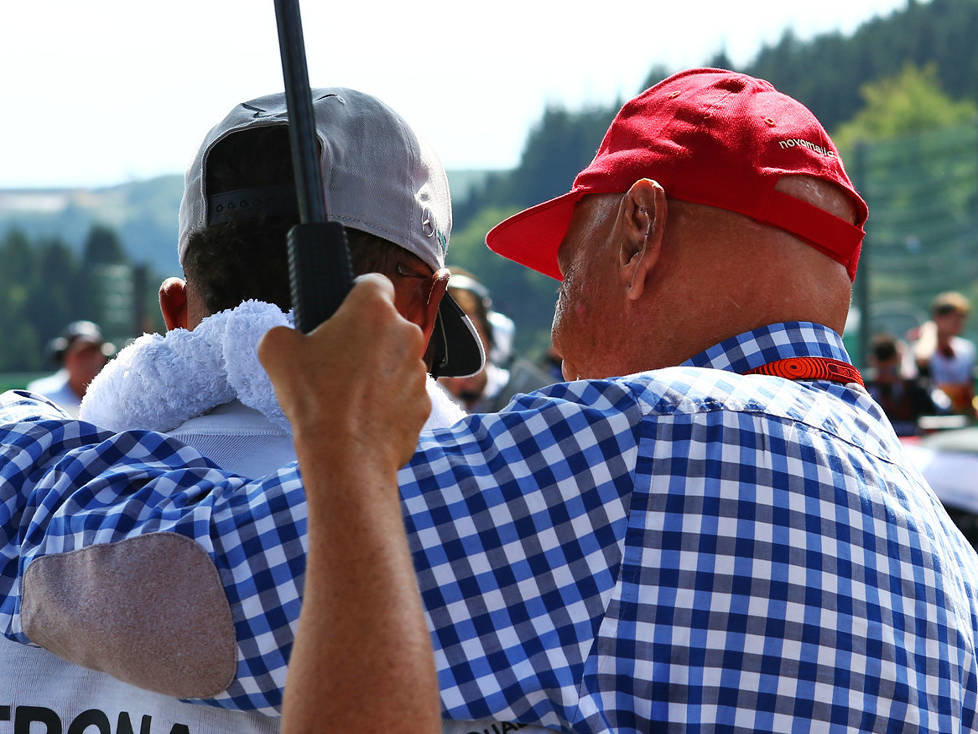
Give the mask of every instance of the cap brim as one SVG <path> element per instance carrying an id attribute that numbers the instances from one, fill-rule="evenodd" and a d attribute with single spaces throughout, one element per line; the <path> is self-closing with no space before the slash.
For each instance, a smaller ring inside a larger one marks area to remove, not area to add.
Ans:
<path id="1" fill-rule="evenodd" d="M 492 228 L 486 237 L 486 245 L 496 253 L 557 280 L 563 280 L 558 264 L 557 253 L 567 231 L 575 204 L 585 193 L 577 191 L 572 191 L 564 195 L 532 207 L 510 217 Z"/>
<path id="2" fill-rule="evenodd" d="M 438 376 L 451 377 L 464 377 L 478 373 L 485 365 L 485 355 L 482 341 L 474 326 L 461 308 L 446 291 L 441 301 L 439 308 L 439 322 L 432 337 L 441 339 L 441 361 L 435 365 Z"/>

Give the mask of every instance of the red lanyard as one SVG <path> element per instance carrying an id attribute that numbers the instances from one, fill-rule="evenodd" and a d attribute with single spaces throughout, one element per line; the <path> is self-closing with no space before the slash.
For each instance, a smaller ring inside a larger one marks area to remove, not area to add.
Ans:
<path id="1" fill-rule="evenodd" d="M 839 360 L 821 357 L 797 357 L 770 362 L 745 372 L 744 374 L 761 374 L 781 377 L 793 380 L 817 379 L 843 383 L 857 383 L 864 388 L 864 383 L 860 373 L 853 365 Z"/>

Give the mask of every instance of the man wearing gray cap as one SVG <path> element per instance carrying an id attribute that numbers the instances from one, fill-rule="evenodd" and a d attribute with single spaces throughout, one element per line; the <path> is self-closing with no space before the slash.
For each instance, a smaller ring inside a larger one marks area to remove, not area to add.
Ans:
<path id="1" fill-rule="evenodd" d="M 120 352 L 116 360 L 92 383 L 81 408 L 82 419 L 118 431 L 149 429 L 164 432 L 195 448 L 221 468 L 257 478 L 296 458 L 291 430 L 256 354 L 257 343 L 270 327 L 289 324 L 291 306 L 285 236 L 298 219 L 284 97 L 280 93 L 237 105 L 207 136 L 188 171 L 180 209 L 178 255 L 187 280 L 168 278 L 160 288 L 160 304 L 169 333 L 144 335 Z M 377 99 L 352 89 L 315 89 L 314 111 L 329 214 L 346 227 L 355 273 L 380 272 L 392 281 L 399 314 L 420 327 L 428 344 L 425 364 L 442 375 L 464 375 L 481 370 L 484 359 L 480 340 L 466 316 L 445 291 L 449 275 L 443 264 L 452 222 L 448 185 L 441 163 L 400 116 Z M 211 670 L 197 668 L 160 681 L 161 657 L 123 629 L 113 631 L 114 643 L 125 649 L 137 674 L 131 681 L 155 681 L 156 694 L 66 661 L 42 649 L 22 646 L 0 637 L 0 718 L 6 709 L 17 731 L 28 731 L 32 722 L 44 722 L 49 730 L 73 731 L 94 725 L 105 731 L 226 732 L 277 732 L 279 717 L 183 703 L 202 684 L 216 692 L 227 686 L 219 675 L 208 678 L 228 657 L 220 639 L 199 639 L 214 664 Z M 190 583 L 202 570 L 198 553 L 171 534 L 172 545 L 123 544 L 120 553 L 138 560 L 134 577 L 122 582 L 116 608 L 130 608 L 132 584 L 153 584 L 159 564 L 178 569 L 180 578 Z M 461 414 L 428 378 L 433 409 L 428 425 L 446 424 Z M 230 614 L 225 598 L 197 594 L 191 615 L 204 620 Z M 301 603 L 302 568 L 291 577 L 293 605 Z M 165 625 L 166 609 L 153 605 Z M 162 585 L 163 599 L 175 590 Z M 100 660 L 90 660 L 87 667 L 100 668 Z"/>
<path id="2" fill-rule="evenodd" d="M 170 332 L 165 336 L 145 335 L 121 353 L 117 361 L 94 382 L 81 410 L 82 418 L 110 430 L 147 429 L 164 431 L 191 445 L 226 469 L 257 477 L 294 458 L 290 430 L 256 355 L 256 344 L 271 326 L 288 324 L 291 305 L 285 235 L 298 218 L 283 95 L 278 94 L 239 104 L 209 133 L 189 169 L 180 210 L 178 255 L 187 279 L 168 278 L 160 288 L 160 306 Z M 420 327 L 429 341 L 428 368 L 446 376 L 479 372 L 483 359 L 481 343 L 468 319 L 445 291 L 444 258 L 452 223 L 447 178 L 437 158 L 398 115 L 377 99 L 353 89 L 316 89 L 314 109 L 330 218 L 346 225 L 355 272 L 381 272 L 394 282 L 399 312 Z M 446 399 L 435 403 L 435 421 L 443 422 L 440 407 L 451 410 Z"/>

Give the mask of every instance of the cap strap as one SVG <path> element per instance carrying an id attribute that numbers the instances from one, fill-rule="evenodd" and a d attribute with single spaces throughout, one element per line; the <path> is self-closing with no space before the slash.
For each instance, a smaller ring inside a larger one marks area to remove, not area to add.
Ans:
<path id="1" fill-rule="evenodd" d="M 777 191 L 772 191 L 762 218 L 766 222 L 800 237 L 811 243 L 818 250 L 846 266 L 850 278 L 854 278 L 862 241 L 865 234 L 864 230 L 816 206 L 790 195 Z"/>
<path id="2" fill-rule="evenodd" d="M 292 186 L 268 186 L 238 189 L 208 196 L 208 226 L 226 222 L 236 218 L 255 218 L 261 216 L 276 216 L 293 218 L 298 221 L 299 216 L 296 192 Z"/>

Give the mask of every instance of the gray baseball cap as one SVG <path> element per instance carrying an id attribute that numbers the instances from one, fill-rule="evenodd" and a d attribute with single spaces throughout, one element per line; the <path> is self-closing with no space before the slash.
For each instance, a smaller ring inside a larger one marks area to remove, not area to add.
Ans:
<path id="1" fill-rule="evenodd" d="M 395 111 L 374 97 L 352 89 L 335 87 L 312 89 L 314 111 L 328 219 L 388 240 L 417 256 L 434 270 L 444 267 L 453 218 L 446 173 L 434 152 Z M 226 217 L 230 211 L 244 207 L 298 217 L 295 194 L 258 189 L 210 195 L 205 191 L 207 158 L 216 145 L 234 133 L 266 126 L 289 124 L 284 94 L 278 93 L 239 104 L 209 132 L 185 176 L 185 187 L 179 213 L 178 254 L 181 265 L 191 235 Z M 446 292 L 432 339 L 436 339 L 439 353 L 435 366 L 440 376 L 462 376 L 477 373 L 484 365 L 485 357 L 479 336 L 464 312 Z"/>

